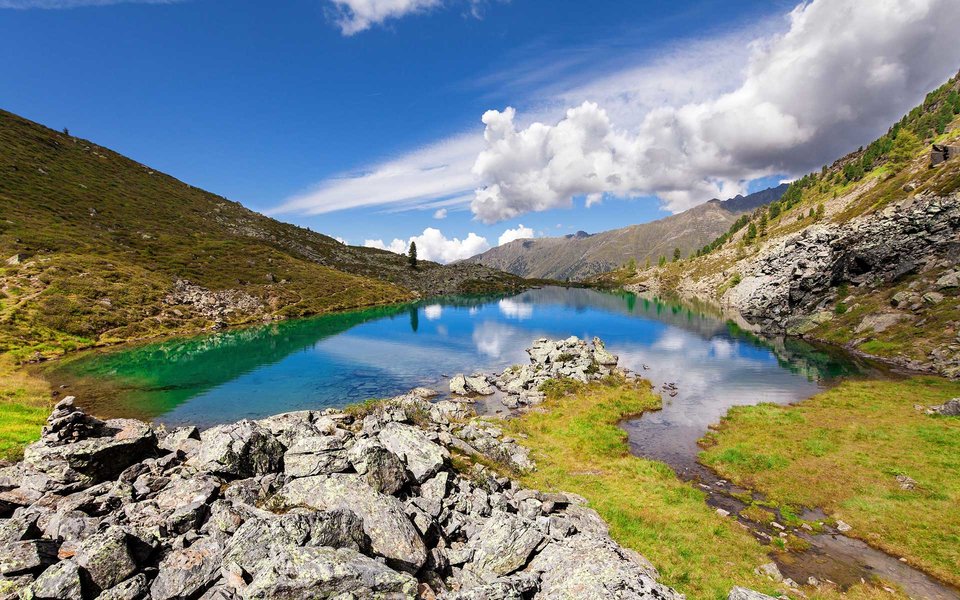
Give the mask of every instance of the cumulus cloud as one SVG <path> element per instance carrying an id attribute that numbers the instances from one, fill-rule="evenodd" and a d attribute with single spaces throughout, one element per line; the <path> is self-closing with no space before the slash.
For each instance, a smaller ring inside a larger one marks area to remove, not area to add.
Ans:
<path id="1" fill-rule="evenodd" d="M 144 4 L 172 4 L 185 0 L 0 0 L 0 9 L 64 9 L 91 6 L 105 6 L 109 5 L 133 3 Z"/>
<path id="2" fill-rule="evenodd" d="M 432 321 L 440 319 L 442 316 L 443 309 L 441 305 L 437 304 L 433 304 L 424 307 L 424 314 L 426 319 Z"/>
<path id="3" fill-rule="evenodd" d="M 514 108 L 487 111 L 482 117 L 486 147 L 477 158 L 472 172 L 485 184 L 477 190 L 470 208 L 483 222 L 496 222 L 528 212 L 570 206 L 575 197 L 586 196 L 591 203 L 606 194 L 622 197 L 656 194 L 670 210 L 678 212 L 713 197 L 742 192 L 748 180 L 773 173 L 796 173 L 809 170 L 869 140 L 956 70 L 960 57 L 960 47 L 953 43 L 954 28 L 945 24 L 960 22 L 960 4 L 954 0 L 875 0 L 867 10 L 859 0 L 813 0 L 790 11 L 788 31 L 754 41 L 741 85 L 712 99 L 647 110 L 635 130 L 620 129 L 601 105 L 586 100 L 552 124 L 538 122 L 519 128 Z"/>
<path id="4" fill-rule="evenodd" d="M 533 304 L 510 299 L 503 299 L 498 302 L 499 310 L 505 317 L 518 320 L 525 320 L 531 318 L 533 314 Z"/>
<path id="5" fill-rule="evenodd" d="M 364 246 L 386 250 L 399 254 L 406 254 L 412 241 L 416 243 L 418 258 L 444 264 L 467 258 L 486 251 L 491 247 L 486 238 L 471 232 L 462 240 L 458 238 L 448 238 L 439 230 L 435 228 L 426 228 L 421 235 L 411 237 L 406 241 L 396 238 L 386 245 L 382 239 L 365 240 Z"/>
<path id="6" fill-rule="evenodd" d="M 532 238 L 536 235 L 532 228 L 526 227 L 522 224 L 520 224 L 515 228 L 505 230 L 498 240 L 498 245 L 502 245 L 518 239 L 523 239 Z"/>
<path id="7" fill-rule="evenodd" d="M 440 208 L 435 211 L 433 215 L 433 218 L 439 220 L 445 219 L 447 216 L 447 209 L 443 208 Z"/>

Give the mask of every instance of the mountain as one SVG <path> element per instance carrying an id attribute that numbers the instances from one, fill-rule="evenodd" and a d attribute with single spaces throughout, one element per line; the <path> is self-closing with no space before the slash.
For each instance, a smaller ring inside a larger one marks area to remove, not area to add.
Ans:
<path id="1" fill-rule="evenodd" d="M 641 265 L 648 260 L 655 264 L 661 255 L 672 258 L 675 248 L 679 248 L 684 256 L 699 249 L 729 228 L 739 216 L 778 199 L 788 187 L 784 185 L 724 201 L 715 199 L 681 213 L 655 221 L 590 235 L 582 231 L 562 237 L 522 239 L 502 245 L 470 258 L 463 262 L 483 265 L 525 277 L 581 281 L 616 268 L 633 259 Z"/>
<path id="2" fill-rule="evenodd" d="M 106 342 L 201 329 L 208 326 L 296 316 L 411 300 L 429 295 L 517 290 L 527 285 L 521 278 L 477 265 L 440 265 L 422 260 L 417 271 L 410 268 L 405 257 L 381 250 L 347 246 L 322 234 L 265 217 L 227 199 L 189 185 L 89 141 L 58 132 L 5 111 L 0 111 L 0 254 L 0 344 L 0 351 L 15 351 L 20 359 Z"/>
<path id="3" fill-rule="evenodd" d="M 666 294 L 715 301 L 742 326 L 774 335 L 794 335 L 836 344 L 904 367 L 960 378 L 960 156 L 938 154 L 937 147 L 960 147 L 960 73 L 932 93 L 877 140 L 792 183 L 781 199 L 711 242 L 698 256 L 674 263 L 637 270 L 621 269 L 599 279 L 645 294 Z"/>

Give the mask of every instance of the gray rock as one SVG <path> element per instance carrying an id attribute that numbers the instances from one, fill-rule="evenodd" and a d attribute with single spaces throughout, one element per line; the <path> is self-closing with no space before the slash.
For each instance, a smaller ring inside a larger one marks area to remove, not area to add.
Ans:
<path id="1" fill-rule="evenodd" d="M 211 428 L 201 434 L 202 443 L 198 455 L 190 462 L 198 469 L 221 475 L 240 477 L 249 477 L 278 471 L 282 462 L 284 448 L 269 430 L 253 421 L 244 420 L 236 423 Z"/>
<path id="2" fill-rule="evenodd" d="M 97 600 L 143 600 L 149 592 L 149 582 L 146 576 L 141 573 L 122 582 L 97 596 Z"/>
<path id="3" fill-rule="evenodd" d="M 218 577 L 224 549 L 212 538 L 206 537 L 199 539 L 188 547 L 176 549 L 165 555 L 160 563 L 158 573 L 150 588 L 150 595 L 153 600 L 170 600 L 175 598 L 192 597 L 207 587 Z"/>
<path id="4" fill-rule="evenodd" d="M 527 563 L 534 551 L 544 539 L 542 534 L 534 526 L 532 522 L 502 511 L 496 511 L 486 522 L 477 535 L 471 539 L 471 547 L 475 550 L 473 560 L 464 568 L 469 568 L 488 581 L 502 575 L 508 575 L 523 568 Z"/>
<path id="5" fill-rule="evenodd" d="M 447 423 L 455 421 L 464 421 L 476 415 L 474 409 L 466 402 L 451 400 L 441 400 L 432 405 L 430 411 L 431 420 L 441 423 Z"/>
<path id="6" fill-rule="evenodd" d="M 254 575 L 252 581 L 239 593 L 243 599 L 284 600 L 322 598 L 364 598 L 383 597 L 414 598 L 417 591 L 417 581 L 410 575 L 394 571 L 382 563 L 349 549 L 337 549 L 325 547 L 288 547 L 280 548 L 265 567 Z"/>
<path id="7" fill-rule="evenodd" d="M 57 561 L 57 544 L 51 541 L 43 540 L 31 540 L 10 543 L 0 548 L 0 574 L 10 577 L 41 571 L 50 565 Z"/>
<path id="8" fill-rule="evenodd" d="M 960 271 L 955 271 L 944 274 L 936 282 L 937 287 L 942 290 L 960 287 Z"/>
<path id="9" fill-rule="evenodd" d="M 486 378 L 482 376 L 474 375 L 475 376 L 465 377 L 465 384 L 466 388 L 469 392 L 481 395 L 491 395 L 495 391 L 491 385 L 487 382 Z"/>
<path id="10" fill-rule="evenodd" d="M 85 414 L 74 406 L 74 397 L 67 397 L 56 406 L 43 430 L 41 439 L 24 449 L 24 463 L 32 469 L 49 477 L 60 484 L 73 484 L 90 485 L 115 478 L 126 468 L 148 456 L 156 453 L 157 441 L 152 429 L 144 422 L 127 419 L 101 421 Z"/>
<path id="11" fill-rule="evenodd" d="M 683 596 L 656 581 L 645 563 L 636 560 L 634 555 L 625 551 L 608 538 L 602 538 L 586 535 L 576 535 L 548 544 L 530 563 L 526 570 L 541 573 L 539 598 L 571 598 L 600 600 L 610 597 L 610 590 L 617 590 L 616 597 L 621 599 L 682 600 Z"/>
<path id="12" fill-rule="evenodd" d="M 732 588 L 726 600 L 776 600 L 773 597 L 745 588 L 737 586 L 737 587 Z"/>
<path id="13" fill-rule="evenodd" d="M 934 305 L 938 304 L 944 300 L 944 295 L 938 292 L 931 291 L 923 294 L 922 299 L 926 304 Z"/>
<path id="14" fill-rule="evenodd" d="M 400 459 L 393 453 L 388 450 L 375 438 L 369 438 L 357 442 L 349 451 L 349 457 L 356 471 L 363 476 L 368 485 L 379 492 L 393 496 L 407 484 L 407 473 L 406 468 Z"/>
<path id="15" fill-rule="evenodd" d="M 198 428 L 194 426 L 176 428 L 169 432 L 160 439 L 158 443 L 159 448 L 168 452 L 195 450 L 200 440 L 200 434 Z"/>
<path id="16" fill-rule="evenodd" d="M 135 573 L 138 568 L 130 549 L 127 532 L 118 527 L 111 527 L 104 532 L 92 536 L 81 543 L 75 557 L 76 562 L 88 575 L 94 584 L 101 590 L 105 590 L 115 586 Z"/>
<path id="17" fill-rule="evenodd" d="M 930 407 L 926 412 L 926 414 L 948 416 L 960 416 L 960 398 L 954 398 L 940 405 Z"/>
<path id="18" fill-rule="evenodd" d="M 438 472 L 449 460 L 449 453 L 442 447 L 429 440 L 421 429 L 398 423 L 387 423 L 377 436 L 385 448 L 396 455 L 403 461 L 410 472 L 418 482 L 424 481 Z"/>
<path id="19" fill-rule="evenodd" d="M 414 526 L 405 513 L 403 504 L 394 497 L 381 494 L 366 484 L 360 475 L 348 474 L 335 474 L 328 476 L 309 477 L 293 480 L 283 487 L 277 497 L 288 506 L 305 506 L 321 510 L 346 509 L 354 512 L 362 519 L 364 531 L 369 538 L 372 551 L 386 558 L 401 568 L 415 572 L 425 563 L 427 554 L 426 546 Z"/>
<path id="20" fill-rule="evenodd" d="M 469 394 L 466 382 L 466 377 L 462 374 L 457 374 L 450 379 L 449 386 L 451 393 L 459 395 L 465 395 Z"/>
<path id="21" fill-rule="evenodd" d="M 48 568 L 41 574 L 30 588 L 33 596 L 36 600 L 83 600 L 82 585 L 80 570 L 76 563 L 66 559 Z"/>
<path id="22" fill-rule="evenodd" d="M 295 440 L 284 455 L 284 472 L 290 477 L 303 477 L 347 471 L 351 465 L 347 457 L 344 442 L 339 436 L 315 436 L 299 438 Z"/>
<path id="23" fill-rule="evenodd" d="M 594 351 L 594 358 L 599 365 L 610 366 L 616 365 L 618 361 L 618 357 L 607 351 L 603 342 L 597 337 L 593 337 Z"/>

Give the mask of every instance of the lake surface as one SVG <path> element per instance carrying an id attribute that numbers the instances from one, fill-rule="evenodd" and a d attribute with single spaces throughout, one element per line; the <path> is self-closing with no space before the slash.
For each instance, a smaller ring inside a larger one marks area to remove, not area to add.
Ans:
<path id="1" fill-rule="evenodd" d="M 664 395 L 664 409 L 626 424 L 634 451 L 682 469 L 696 457 L 696 440 L 733 405 L 766 402 L 788 403 L 808 397 L 839 377 L 857 373 L 862 367 L 848 358 L 793 340 L 767 341 L 748 334 L 707 309 L 592 290 L 550 287 L 501 298 L 447 298 L 431 302 L 317 317 L 92 353 L 65 363 L 47 375 L 100 416 L 131 416 L 172 424 L 190 423 L 204 426 L 307 408 L 340 407 L 370 398 L 396 395 L 419 385 L 445 389 L 445 378 L 458 372 L 495 371 L 528 360 L 525 350 L 536 337 L 600 336 L 626 367 L 647 376 L 657 387 L 668 382 L 677 384 L 676 396 Z"/>

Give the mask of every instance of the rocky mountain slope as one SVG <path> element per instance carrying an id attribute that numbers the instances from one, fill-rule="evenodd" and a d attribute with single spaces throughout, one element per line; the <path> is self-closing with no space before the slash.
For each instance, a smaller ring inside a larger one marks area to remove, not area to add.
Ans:
<path id="1" fill-rule="evenodd" d="M 120 340 L 254 319 L 287 317 L 408 300 L 420 296 L 519 289 L 526 284 L 517 277 L 476 265 L 443 266 L 422 261 L 418 270 L 410 269 L 404 257 L 380 250 L 346 246 L 329 237 L 262 216 L 234 202 L 196 188 L 92 143 L 0 111 L 0 256 L 5 261 L 0 268 L 0 350 L 18 351 L 21 356 L 57 352 L 102 341 Z"/>
<path id="2" fill-rule="evenodd" d="M 657 582 L 658 572 L 645 558 L 613 542 L 602 519 L 576 495 L 527 489 L 483 463 L 511 473 L 534 468 L 527 451 L 486 420 L 470 418 L 470 403 L 456 400 L 426 401 L 427 391 L 417 390 L 407 395 L 352 410 L 289 413 L 258 421 L 245 420 L 199 432 L 194 427 L 165 431 L 131 419 L 99 420 L 80 411 L 71 397 L 57 404 L 39 441 L 27 448 L 22 462 L 0 469 L 0 598 L 130 599 L 403 598 L 498 599 L 609 598 L 660 600 L 682 600 L 682 595 Z M 579 341 L 543 342 L 530 352 L 537 366 L 564 366 L 563 354 L 575 346 L 590 364 L 614 364 L 617 357 Z M 610 368 L 578 370 L 585 379 L 605 376 Z M 734 598 L 767 598 L 736 589 Z"/>
<path id="3" fill-rule="evenodd" d="M 960 80 L 957 76 L 938 89 L 879 140 L 792 184 L 782 200 L 754 214 L 750 223 L 702 257 L 628 274 L 626 288 L 645 293 L 678 293 L 684 296 L 713 299 L 740 317 L 750 327 L 775 334 L 792 334 L 831 342 L 911 368 L 960 378 L 960 160 L 955 159 L 931 166 L 929 142 L 957 145 L 960 138 Z"/>
<path id="4" fill-rule="evenodd" d="M 661 256 L 671 259 L 677 247 L 685 257 L 696 251 L 730 228 L 739 216 L 780 198 L 787 186 L 782 185 L 777 187 L 723 201 L 713 200 L 678 214 L 654 221 L 590 235 L 582 231 L 567 236 L 554 238 L 521 239 L 496 247 L 463 262 L 483 265 L 525 277 L 580 281 L 612 270 L 632 260 L 641 265 L 647 261 L 656 264 Z"/>

